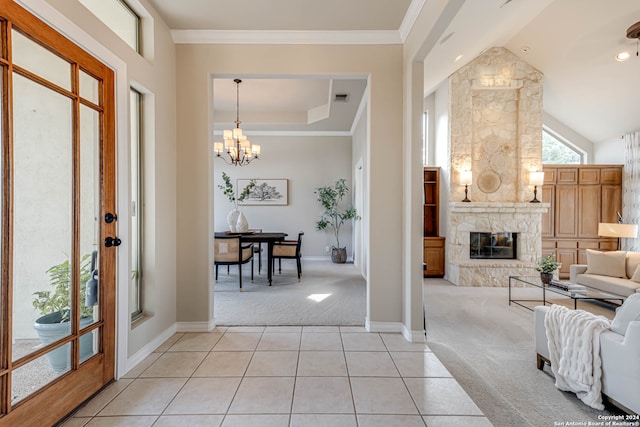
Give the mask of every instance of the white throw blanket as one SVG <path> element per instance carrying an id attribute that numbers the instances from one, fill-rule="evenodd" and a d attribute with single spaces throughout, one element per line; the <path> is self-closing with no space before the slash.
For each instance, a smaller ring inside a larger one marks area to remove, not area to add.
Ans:
<path id="1" fill-rule="evenodd" d="M 601 387 L 602 363 L 600 355 L 600 333 L 610 327 L 610 321 L 602 316 L 598 316 L 582 310 L 572 310 L 560 305 L 552 305 L 545 316 L 545 326 L 548 342 L 551 367 L 556 380 L 555 384 L 560 390 L 574 392 L 586 404 L 598 410 L 604 410 L 601 394 Z"/>

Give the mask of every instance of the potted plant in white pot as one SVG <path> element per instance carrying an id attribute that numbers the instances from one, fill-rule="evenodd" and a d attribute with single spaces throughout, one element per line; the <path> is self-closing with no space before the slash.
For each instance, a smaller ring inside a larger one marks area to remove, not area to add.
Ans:
<path id="1" fill-rule="evenodd" d="M 34 292 L 35 297 L 32 304 L 42 315 L 35 321 L 34 326 L 43 345 L 51 343 L 70 334 L 71 330 L 70 318 L 71 312 L 71 280 L 72 274 L 70 261 L 68 259 L 63 262 L 53 266 L 47 270 L 53 290 Z M 93 322 L 93 306 L 86 306 L 85 302 L 87 282 L 92 278 L 90 253 L 82 257 L 80 265 L 80 328 L 87 326 Z M 58 373 L 66 372 L 70 366 L 70 345 L 66 345 L 46 354 L 48 360 L 53 370 Z M 90 357 L 93 352 L 93 333 L 83 335 L 80 339 L 80 360 Z"/>
<path id="2" fill-rule="evenodd" d="M 223 194 L 227 197 L 230 202 L 234 204 L 234 208 L 227 216 L 227 222 L 232 233 L 240 232 L 241 233 L 248 231 L 248 222 L 243 213 L 238 210 L 238 201 L 243 201 L 250 195 L 256 184 L 255 179 L 250 180 L 249 184 L 245 187 L 239 195 L 236 195 L 236 192 L 229 176 L 223 171 L 222 176 L 225 185 L 218 185 L 219 188 L 223 190 Z"/>
<path id="3" fill-rule="evenodd" d="M 554 254 L 550 254 L 545 257 L 541 258 L 537 261 L 538 266 L 534 269 L 540 273 L 542 283 L 548 285 L 553 278 L 553 274 L 557 269 L 561 267 L 561 263 L 557 262 L 555 258 Z"/>
<path id="4" fill-rule="evenodd" d="M 314 192 L 323 209 L 322 217 L 316 223 L 316 229 L 320 231 L 329 228 L 333 229 L 336 245 L 332 247 L 332 251 L 331 258 L 333 263 L 345 263 L 347 258 L 346 247 L 341 247 L 339 239 L 341 226 L 348 220 L 359 220 L 360 218 L 355 208 L 351 207 L 346 209 L 340 206 L 344 197 L 348 194 L 349 190 L 344 179 L 339 179 L 334 186 L 328 186 L 317 188 Z"/>

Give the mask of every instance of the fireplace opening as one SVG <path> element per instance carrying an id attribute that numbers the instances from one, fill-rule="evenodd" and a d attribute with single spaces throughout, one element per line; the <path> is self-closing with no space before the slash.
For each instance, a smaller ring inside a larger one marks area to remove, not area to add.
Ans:
<path id="1" fill-rule="evenodd" d="M 517 259 L 517 237 L 518 233 L 506 232 L 470 232 L 470 259 Z"/>

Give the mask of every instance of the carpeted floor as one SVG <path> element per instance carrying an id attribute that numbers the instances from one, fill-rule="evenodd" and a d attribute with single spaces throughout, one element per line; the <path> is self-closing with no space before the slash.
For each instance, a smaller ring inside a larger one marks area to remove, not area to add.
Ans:
<path id="1" fill-rule="evenodd" d="M 222 326 L 251 325 L 364 325 L 366 313 L 365 299 L 366 283 L 353 264 L 334 264 L 329 261 L 302 260 L 302 280 L 298 282 L 295 260 L 283 260 L 282 274 L 275 273 L 272 286 L 268 286 L 264 263 L 261 276 L 257 274 L 257 262 L 255 272 L 255 282 L 250 281 L 250 265 L 243 266 L 243 292 L 239 292 L 237 266 L 232 266 L 228 276 L 225 267 L 220 267 L 219 279 L 214 288 L 214 308 L 216 324 Z"/>
<path id="2" fill-rule="evenodd" d="M 429 346 L 493 423 L 497 426 L 527 425 L 513 420 L 520 414 L 530 425 L 539 426 L 569 425 L 568 422 L 585 423 L 576 425 L 586 425 L 590 422 L 598 422 L 598 416 L 621 412 L 613 408 L 602 412 L 591 409 L 576 398 L 574 394 L 562 392 L 555 388 L 553 377 L 548 366 L 542 371 L 537 370 L 533 339 L 533 313 L 521 307 L 508 305 L 508 288 L 457 287 L 442 279 L 426 279 L 424 289 L 427 323 L 427 338 Z M 582 306 L 611 318 L 614 314 L 613 310 L 603 306 Z M 535 295 L 533 290 L 520 290 L 524 296 L 528 292 Z"/>

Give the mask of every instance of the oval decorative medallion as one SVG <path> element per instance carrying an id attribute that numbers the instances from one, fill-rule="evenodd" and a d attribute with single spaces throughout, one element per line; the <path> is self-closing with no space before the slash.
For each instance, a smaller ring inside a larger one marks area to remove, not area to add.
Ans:
<path id="1" fill-rule="evenodd" d="M 501 185 L 501 178 L 499 174 L 489 168 L 488 170 L 485 170 L 479 174 L 477 181 L 478 188 L 483 192 L 488 194 L 493 193 L 499 189 Z"/>

